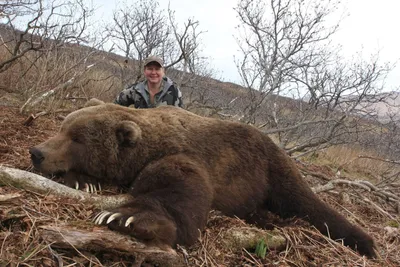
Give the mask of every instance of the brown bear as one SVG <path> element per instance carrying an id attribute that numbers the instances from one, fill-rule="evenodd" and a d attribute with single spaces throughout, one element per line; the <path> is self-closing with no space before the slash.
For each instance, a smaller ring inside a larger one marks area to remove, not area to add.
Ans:
<path id="1" fill-rule="evenodd" d="M 358 227 L 353 225 L 337 212 L 318 199 L 304 180 L 292 160 L 267 136 L 252 126 L 234 122 L 202 117 L 179 108 L 169 106 L 152 109 L 134 109 L 111 104 L 104 104 L 94 101 L 98 105 L 83 108 L 68 115 L 63 122 L 58 134 L 45 142 L 30 149 L 31 159 L 36 168 L 45 173 L 54 173 L 77 174 L 80 179 L 88 179 L 90 184 L 105 183 L 128 187 L 135 200 L 116 209 L 99 213 L 94 221 L 99 224 L 107 224 L 111 229 L 131 235 L 145 242 L 162 246 L 191 245 L 197 240 L 200 230 L 205 227 L 210 209 L 216 209 L 229 216 L 236 216 L 261 226 L 267 224 L 264 214 L 269 210 L 283 217 L 298 217 L 308 221 L 324 234 L 335 240 L 342 239 L 344 243 L 360 253 L 369 257 L 375 257 L 373 239 Z"/>

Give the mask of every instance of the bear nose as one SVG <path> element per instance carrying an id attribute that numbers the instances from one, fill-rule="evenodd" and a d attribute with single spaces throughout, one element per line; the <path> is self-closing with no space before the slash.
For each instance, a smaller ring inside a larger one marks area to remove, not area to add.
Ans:
<path id="1" fill-rule="evenodd" d="M 44 160 L 44 156 L 42 152 L 38 149 L 35 147 L 33 147 L 29 149 L 29 153 L 31 154 L 31 159 L 34 165 L 38 165 Z"/>

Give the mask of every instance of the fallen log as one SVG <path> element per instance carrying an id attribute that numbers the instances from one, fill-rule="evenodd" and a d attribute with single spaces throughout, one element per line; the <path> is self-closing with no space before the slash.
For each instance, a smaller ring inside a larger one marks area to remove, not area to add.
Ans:
<path id="1" fill-rule="evenodd" d="M 89 204 L 101 209 L 111 209 L 124 204 L 132 200 L 132 196 L 127 194 L 114 195 L 110 196 L 97 195 L 88 193 L 71 188 L 34 173 L 29 172 L 13 168 L 2 166 L 0 166 L 0 185 L 5 185 L 27 190 L 44 195 L 51 194 L 60 197 L 64 197 L 76 200 L 82 203 Z"/>
<path id="2" fill-rule="evenodd" d="M 255 249 L 258 243 L 263 240 L 266 247 L 270 250 L 276 250 L 280 251 L 286 247 L 286 240 L 284 236 L 278 231 L 273 230 L 269 231 L 261 229 L 254 227 L 243 227 L 232 227 L 222 234 L 223 238 L 223 242 L 225 246 L 235 252 L 241 251 L 243 249 Z"/>
<path id="3" fill-rule="evenodd" d="M 112 251 L 114 253 L 125 254 L 127 253 L 135 257 L 135 262 L 133 266 L 141 266 L 144 262 L 161 266 L 185 266 L 183 259 L 176 251 L 171 248 L 162 249 L 157 247 L 147 246 L 144 244 L 135 240 L 134 238 L 111 231 L 103 227 L 96 227 L 81 229 L 66 225 L 59 225 L 55 226 L 49 225 L 47 226 L 39 226 L 40 235 L 43 240 L 55 248 L 71 249 L 80 250 L 102 252 L 108 252 Z"/>

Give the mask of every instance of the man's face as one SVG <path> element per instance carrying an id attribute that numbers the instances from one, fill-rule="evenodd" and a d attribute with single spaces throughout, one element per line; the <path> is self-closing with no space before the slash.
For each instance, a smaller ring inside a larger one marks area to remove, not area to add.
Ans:
<path id="1" fill-rule="evenodd" d="M 150 63 L 144 68 L 144 74 L 148 82 L 156 84 L 159 84 L 161 81 L 164 75 L 164 70 L 158 63 L 154 62 Z"/>

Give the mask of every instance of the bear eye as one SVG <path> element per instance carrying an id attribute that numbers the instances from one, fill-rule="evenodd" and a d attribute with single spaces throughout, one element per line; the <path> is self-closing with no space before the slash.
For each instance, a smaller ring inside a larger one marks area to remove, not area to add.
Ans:
<path id="1" fill-rule="evenodd" d="M 73 136 L 72 139 L 72 141 L 78 143 L 82 143 L 82 142 L 79 138 L 78 136 Z"/>

